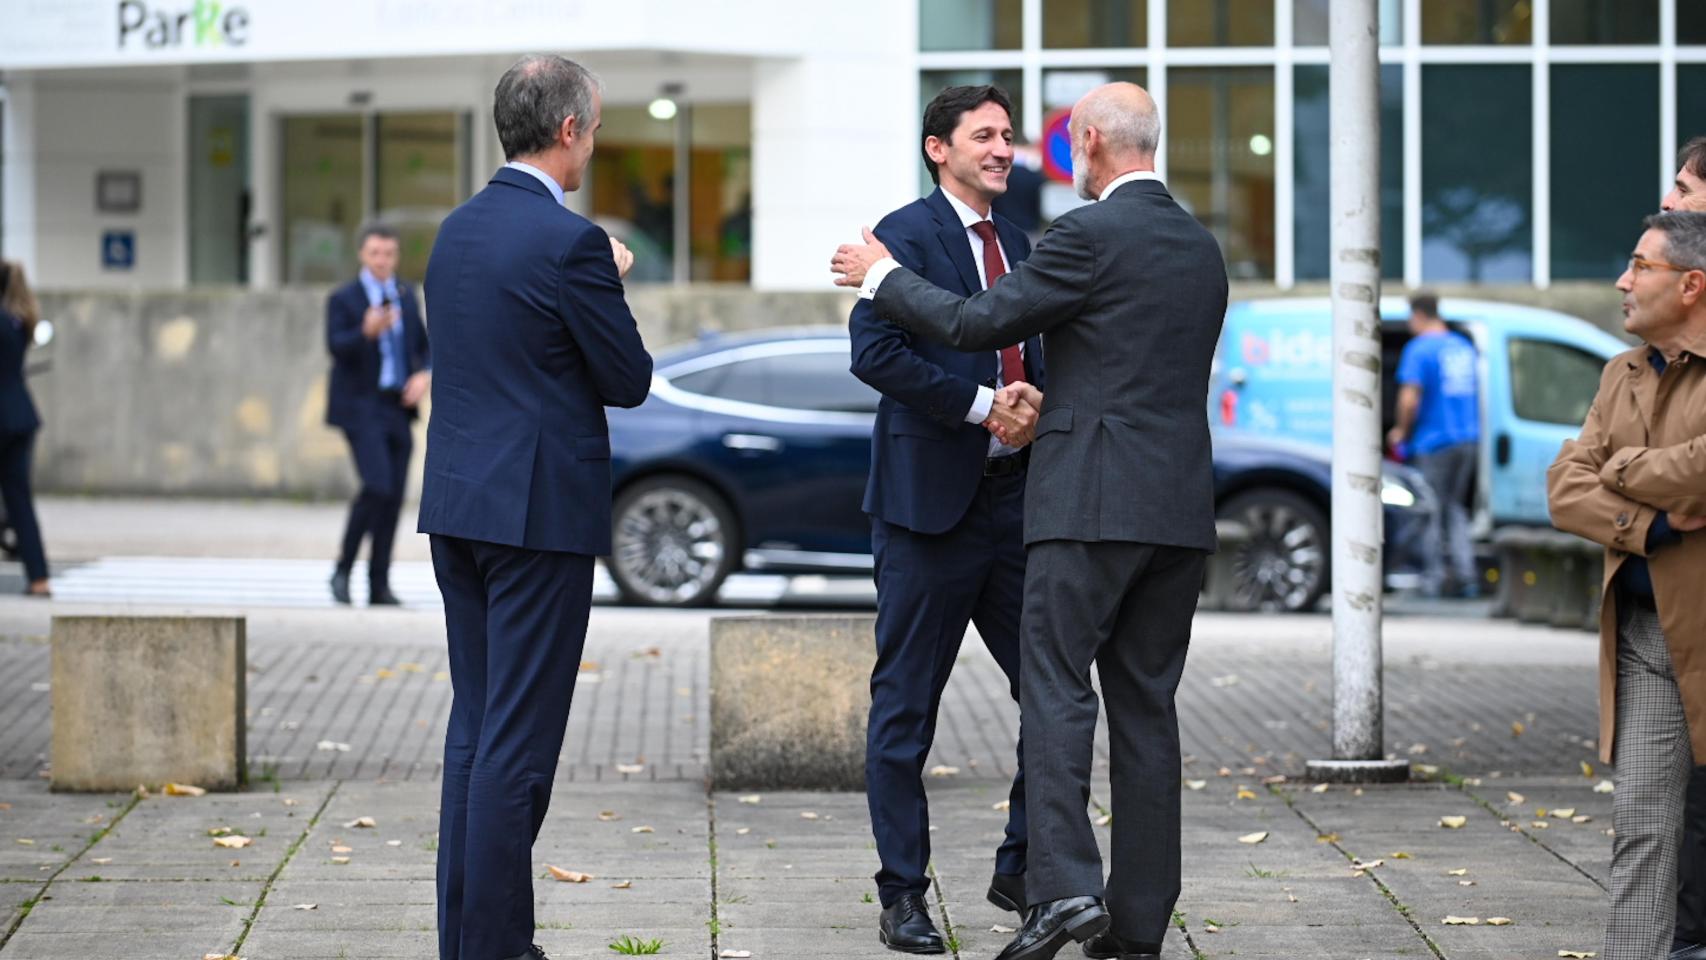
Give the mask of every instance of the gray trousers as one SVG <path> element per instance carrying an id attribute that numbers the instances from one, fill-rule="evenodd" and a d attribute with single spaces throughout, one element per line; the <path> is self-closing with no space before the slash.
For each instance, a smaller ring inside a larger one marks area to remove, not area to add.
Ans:
<path id="1" fill-rule="evenodd" d="M 1416 455 L 1414 463 L 1436 495 L 1436 509 L 1429 522 L 1422 549 L 1424 564 L 1424 589 L 1436 594 L 1442 589 L 1447 572 L 1461 585 L 1479 585 L 1469 530 L 1470 516 L 1464 504 L 1470 494 L 1479 453 L 1479 444 L 1471 442 L 1448 447 L 1429 453 Z"/>
<path id="2" fill-rule="evenodd" d="M 1181 757 L 1174 697 L 1184 666 L 1193 616 L 1202 584 L 1206 553 L 1197 550 L 1126 542 L 1043 541 L 1029 546 L 1021 628 L 1021 727 L 1030 843 L 1027 858 L 1027 895 L 1032 904 L 1074 896 L 1105 896 L 1115 933 L 1127 942 L 1162 943 L 1181 887 L 1180 823 Z M 1111 866 L 1105 885 L 1095 831 L 1087 814 L 1098 703 L 1091 681 L 1091 665 L 1097 667 L 1110 734 Z"/>
<path id="3" fill-rule="evenodd" d="M 1678 862 L 1682 839 L 1684 800 L 1693 765 L 1690 737 L 1666 642 L 1656 612 L 1619 603 L 1618 652 L 1614 754 L 1616 783 L 1613 801 L 1615 835 L 1611 868 L 1610 907 L 1602 955 L 1607 960 L 1666 960 L 1670 950 L 1678 889 Z"/>

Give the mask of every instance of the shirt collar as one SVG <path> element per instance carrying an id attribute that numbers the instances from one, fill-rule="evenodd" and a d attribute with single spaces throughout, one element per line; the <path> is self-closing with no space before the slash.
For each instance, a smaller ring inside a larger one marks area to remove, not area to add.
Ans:
<path id="1" fill-rule="evenodd" d="M 371 304 L 376 305 L 384 301 L 388 293 L 393 300 L 397 298 L 397 282 L 394 275 L 382 284 L 366 267 L 361 267 L 358 276 Z"/>
<path id="2" fill-rule="evenodd" d="M 534 177 L 546 186 L 557 203 L 562 206 L 565 201 L 565 192 L 561 185 L 540 169 L 529 164 L 519 161 L 511 161 L 505 164 L 506 167 L 524 172 Z"/>
<path id="3" fill-rule="evenodd" d="M 1160 182 L 1162 178 L 1154 171 L 1132 171 L 1118 177 L 1112 181 L 1104 188 L 1099 196 L 1098 201 L 1107 199 L 1116 189 L 1128 183 L 1140 180 L 1149 180 Z"/>
<path id="4" fill-rule="evenodd" d="M 942 192 L 959 217 L 962 224 L 965 228 L 970 229 L 979 222 L 990 221 L 990 217 L 980 215 L 947 189 L 943 188 Z"/>

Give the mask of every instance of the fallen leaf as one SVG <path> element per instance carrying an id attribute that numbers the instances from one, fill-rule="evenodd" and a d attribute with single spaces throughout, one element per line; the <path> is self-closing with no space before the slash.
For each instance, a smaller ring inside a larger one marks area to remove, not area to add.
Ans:
<path id="1" fill-rule="evenodd" d="M 203 788 L 196 786 L 168 782 L 162 788 L 163 793 L 168 796 L 193 797 L 200 797 L 205 795 L 207 791 Z"/>
<path id="2" fill-rule="evenodd" d="M 398 664 L 398 670 L 409 673 L 420 673 L 424 672 L 424 666 L 418 663 L 406 662 Z"/>
<path id="3" fill-rule="evenodd" d="M 0 802 L 0 811 L 8 811 L 12 809 L 12 804 L 8 802 Z"/>
<path id="4" fill-rule="evenodd" d="M 432 678 L 434 682 L 444 682 L 450 680 L 450 673 L 447 671 L 436 671 Z"/>
<path id="5" fill-rule="evenodd" d="M 611 885 L 611 889 L 626 890 L 632 888 L 632 881 L 628 880 L 625 880 Z"/>
<path id="6" fill-rule="evenodd" d="M 1556 808 L 1551 811 L 1551 817 L 1558 819 L 1570 819 L 1576 815 L 1575 808 Z"/>
<path id="7" fill-rule="evenodd" d="M 1569 960 L 1589 960 L 1598 956 L 1596 951 L 1577 951 L 1560 949 L 1557 955 L 1561 958 L 1569 958 Z"/>
<path id="8" fill-rule="evenodd" d="M 1516 792 L 1507 792 L 1507 799 L 1510 804 L 1515 805 L 1522 805 L 1525 801 L 1525 796 Z"/>
<path id="9" fill-rule="evenodd" d="M 1011 934 L 1017 932 L 1015 928 L 1007 927 L 999 924 L 995 924 L 990 928 L 990 932 L 1000 934 Z"/>
<path id="10" fill-rule="evenodd" d="M 1379 859 L 1368 861 L 1352 860 L 1352 868 L 1359 871 L 1373 869 L 1383 866 L 1385 860 Z"/>
<path id="11" fill-rule="evenodd" d="M 598 662 L 590 660 L 582 660 L 579 665 L 578 671 L 584 673 L 591 672 L 595 672 L 599 670 L 599 666 Z"/>
<path id="12" fill-rule="evenodd" d="M 1468 817 L 1459 815 L 1441 816 L 1439 823 L 1441 827 L 1449 829 L 1459 829 L 1466 825 Z"/>
<path id="13" fill-rule="evenodd" d="M 800 814 L 800 818 L 804 820 L 818 820 L 819 816 L 816 812 L 810 811 L 802 811 Z"/>
<path id="14" fill-rule="evenodd" d="M 303 904 L 297 904 L 292 906 L 292 909 L 297 910 L 309 911 L 317 909 L 317 904 L 313 903 L 305 903 Z"/>
<path id="15" fill-rule="evenodd" d="M 1612 781 L 1603 779 L 1593 787 L 1593 792 L 1599 794 L 1610 794 L 1614 792 L 1614 785 Z"/>
<path id="16" fill-rule="evenodd" d="M 1265 785 L 1276 785 L 1286 783 L 1288 778 L 1282 774 L 1278 774 L 1263 778 L 1261 782 Z"/>
<path id="17" fill-rule="evenodd" d="M 1586 778 L 1592 778 L 1595 774 L 1595 768 L 1589 762 L 1583 761 L 1579 764 L 1582 775 Z"/>
<path id="18" fill-rule="evenodd" d="M 1504 917 L 1490 917 L 1487 921 L 1488 925 L 1495 926 L 1500 926 L 1509 925 L 1513 922 L 1510 918 Z"/>
<path id="19" fill-rule="evenodd" d="M 1413 859 L 1410 853 L 1403 851 L 1397 851 L 1390 855 L 1392 859 Z"/>
<path id="20" fill-rule="evenodd" d="M 221 826 L 207 829 L 207 835 L 211 837 L 216 837 L 228 835 L 233 832 L 230 827 Z"/>
<path id="21" fill-rule="evenodd" d="M 958 767 L 943 765 L 937 765 L 929 769 L 929 775 L 935 777 L 945 777 L 958 775 L 960 771 Z"/>
<path id="22" fill-rule="evenodd" d="M 1340 836 L 1335 833 L 1318 834 L 1315 841 L 1321 843 L 1336 843 L 1340 840 Z"/>
<path id="23" fill-rule="evenodd" d="M 738 798 L 738 802 L 745 804 L 759 804 L 761 801 L 761 795 L 755 794 L 750 795 L 745 795 Z"/>
<path id="24" fill-rule="evenodd" d="M 1268 838 L 1269 834 L 1266 830 L 1248 834 L 1238 837 L 1238 842 L 1252 845 L 1262 843 Z"/>
<path id="25" fill-rule="evenodd" d="M 1222 767 L 1217 770 L 1217 776 L 1223 777 L 1227 777 L 1231 776 L 1232 772 L 1228 767 Z"/>
<path id="26" fill-rule="evenodd" d="M 330 852 L 333 854 L 349 854 L 354 852 L 352 847 L 341 845 L 335 845 L 330 848 Z"/>
<path id="27" fill-rule="evenodd" d="M 1549 812 L 1547 808 L 1540 807 L 1535 809 L 1535 816 L 1538 817 L 1543 818 L 1547 816 Z"/>
<path id="28" fill-rule="evenodd" d="M 344 824 L 344 828 L 360 828 L 369 829 L 376 828 L 376 822 L 373 817 L 364 816 L 355 819 Z"/>
<path id="29" fill-rule="evenodd" d="M 1204 927 L 1204 933 L 1217 933 L 1221 932 L 1221 928 L 1214 924 L 1205 922 Z"/>
<path id="30" fill-rule="evenodd" d="M 1324 783 L 1315 785 L 1311 789 L 1311 793 L 1318 794 L 1325 794 L 1330 788 L 1330 784 Z"/>
<path id="31" fill-rule="evenodd" d="M 1531 826 L 1535 829 L 1540 830 L 1549 829 L 1550 823 L 1544 820 L 1531 821 Z"/>
<path id="32" fill-rule="evenodd" d="M 1479 925 L 1481 922 L 1478 917 L 1469 917 L 1447 916 L 1441 921 L 1445 925 Z"/>
<path id="33" fill-rule="evenodd" d="M 236 849 L 247 847 L 253 843 L 252 839 L 248 837 L 239 835 L 228 835 L 214 838 L 213 842 L 217 846 L 225 848 Z"/>
<path id="34" fill-rule="evenodd" d="M 1240 785 L 1237 790 L 1236 799 L 1243 800 L 1247 799 L 1252 800 L 1257 799 L 1257 795 L 1245 786 Z"/>
<path id="35" fill-rule="evenodd" d="M 1113 818 L 1111 814 L 1104 814 L 1095 820 L 1095 826 L 1107 826 L 1111 823 Z"/>
<path id="36" fill-rule="evenodd" d="M 631 833 L 636 834 L 650 834 L 655 832 L 652 826 L 642 826 L 631 827 Z"/>
<path id="37" fill-rule="evenodd" d="M 21 838 L 16 839 L 16 844 L 32 846 L 36 844 L 33 839 Z"/>
<path id="38" fill-rule="evenodd" d="M 1525 732 L 1526 728 L 1523 722 L 1519 721 L 1513 721 L 1511 725 L 1512 737 L 1520 737 Z"/>
<path id="39" fill-rule="evenodd" d="M 750 834 L 752 828 L 746 827 L 741 827 L 736 830 L 737 835 L 744 836 Z"/>
<path id="40" fill-rule="evenodd" d="M 232 954 L 216 954 L 210 953 L 203 956 L 202 960 L 242 960 L 242 958 Z"/>
<path id="41" fill-rule="evenodd" d="M 1207 780 L 1184 780 L 1184 786 L 1191 791 L 1199 791 L 1205 789 L 1207 784 Z"/>
<path id="42" fill-rule="evenodd" d="M 1464 887 L 1469 887 L 1476 886 L 1477 882 L 1473 880 L 1459 880 L 1457 885 Z"/>
<path id="43" fill-rule="evenodd" d="M 101 857 L 99 858 L 92 858 L 91 863 L 98 865 L 110 865 L 114 860 L 110 857 Z"/>
<path id="44" fill-rule="evenodd" d="M 1430 777 L 1436 775 L 1439 771 L 1438 765 L 1424 764 L 1413 764 L 1415 770 L 1424 775 Z"/>
<path id="45" fill-rule="evenodd" d="M 1460 868 L 1446 871 L 1447 875 L 1452 876 L 1465 876 L 1468 872 L 1468 868 Z"/>
<path id="46" fill-rule="evenodd" d="M 567 870 L 547 864 L 547 869 L 552 877 L 558 881 L 572 883 L 586 883 L 595 878 L 594 875 L 577 871 Z"/>
<path id="47" fill-rule="evenodd" d="M 395 671 L 387 668 L 378 668 L 375 672 L 376 679 L 391 679 L 396 677 Z"/>
<path id="48" fill-rule="evenodd" d="M 330 858 L 331 863 L 335 865 L 346 865 L 350 863 L 350 857 L 346 856 L 334 856 Z"/>
<path id="49" fill-rule="evenodd" d="M 633 775 L 641 773 L 645 768 L 643 764 L 617 764 L 616 769 L 619 773 Z"/>
<path id="50" fill-rule="evenodd" d="M 393 840 L 386 841 L 386 846 L 396 847 L 400 847 L 402 844 L 402 840 Z"/>
<path id="51" fill-rule="evenodd" d="M 1409 755 L 1417 755 L 1426 754 L 1430 748 L 1425 744 L 1421 743 L 1417 743 L 1408 748 Z"/>
<path id="52" fill-rule="evenodd" d="M 1003 812 L 1008 812 L 1011 808 L 1011 804 L 1010 800 L 1003 800 L 996 803 L 992 807 L 993 810 Z"/>
<path id="53" fill-rule="evenodd" d="M 328 752 L 349 752 L 351 748 L 350 744 L 327 740 L 318 741 L 315 748 L 319 751 Z"/>
<path id="54" fill-rule="evenodd" d="M 1211 679 L 1211 684 L 1217 688 L 1224 688 L 1236 685 L 1241 681 L 1237 675 L 1230 674 Z"/>
<path id="55" fill-rule="evenodd" d="M 724 960 L 749 960 L 752 956 L 752 952 L 745 950 L 722 950 L 718 956 Z"/>
<path id="56" fill-rule="evenodd" d="M 1590 822 L 1592 818 L 1590 815 L 1582 814 L 1571 817 L 1571 822 L 1577 824 L 1584 824 Z"/>

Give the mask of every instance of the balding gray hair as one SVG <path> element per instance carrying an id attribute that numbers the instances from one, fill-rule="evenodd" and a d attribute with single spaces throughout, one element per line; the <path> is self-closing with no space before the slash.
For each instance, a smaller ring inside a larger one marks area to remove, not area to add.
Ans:
<path id="1" fill-rule="evenodd" d="M 558 55 L 528 55 L 516 62 L 498 81 L 494 99 L 494 121 L 507 161 L 539 153 L 553 144 L 564 121 L 571 116 L 577 118 L 577 134 L 590 132 L 594 95 L 603 89 L 597 77 L 579 64 Z"/>
<path id="2" fill-rule="evenodd" d="M 1706 270 L 1706 213 L 1698 212 L 1672 211 L 1648 216 L 1643 222 L 1643 228 L 1650 230 L 1656 230 L 1664 234 L 1667 240 L 1666 257 L 1673 265 L 1691 270 Z"/>
<path id="3" fill-rule="evenodd" d="M 1157 152 L 1160 135 L 1160 120 L 1157 112 L 1151 109 L 1130 110 L 1114 98 L 1090 96 L 1074 109 L 1074 118 L 1084 127 L 1094 126 L 1101 134 L 1110 150 L 1117 153 L 1133 153 L 1144 156 L 1152 156 Z"/>

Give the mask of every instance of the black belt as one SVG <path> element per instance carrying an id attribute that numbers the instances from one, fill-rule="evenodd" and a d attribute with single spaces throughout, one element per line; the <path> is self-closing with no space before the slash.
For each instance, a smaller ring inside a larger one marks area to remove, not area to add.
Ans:
<path id="1" fill-rule="evenodd" d="M 1645 594 L 1631 591 L 1619 590 L 1617 594 L 1617 599 L 1619 604 L 1629 609 L 1639 609 L 1657 613 L 1656 598 L 1651 594 Z"/>
<path id="2" fill-rule="evenodd" d="M 399 389 L 380 388 L 379 393 L 381 398 L 391 401 L 400 405 L 402 402 L 403 391 Z"/>
<path id="3" fill-rule="evenodd" d="M 983 470 L 983 477 L 1001 477 L 1013 475 L 1023 472 L 1028 464 L 1029 452 L 1028 448 L 1017 453 L 998 457 L 990 457 L 985 460 Z"/>

